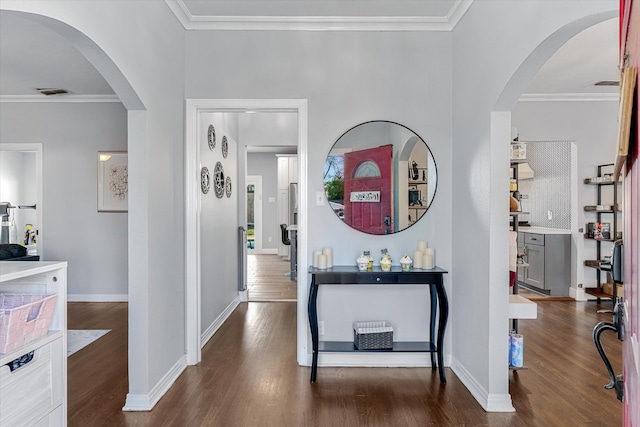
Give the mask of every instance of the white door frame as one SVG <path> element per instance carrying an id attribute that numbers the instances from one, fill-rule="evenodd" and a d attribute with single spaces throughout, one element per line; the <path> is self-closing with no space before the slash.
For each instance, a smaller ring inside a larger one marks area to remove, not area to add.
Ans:
<path id="1" fill-rule="evenodd" d="M 247 192 L 246 187 L 250 184 L 254 184 L 254 232 L 255 230 L 254 239 L 254 245 L 253 254 L 261 254 L 262 252 L 263 233 L 262 214 L 262 176 L 258 175 L 247 175 L 245 185 L 245 189 L 244 193 L 246 199 Z"/>
<path id="2" fill-rule="evenodd" d="M 44 256 L 44 244 L 46 241 L 46 233 L 44 233 L 43 214 L 43 143 L 0 143 L 0 151 L 23 152 L 35 152 L 36 156 L 36 166 L 35 170 L 36 180 L 36 220 L 38 233 L 37 242 L 37 252 L 42 260 Z M 17 234 L 20 235 L 20 229 Z"/>
<path id="3" fill-rule="evenodd" d="M 298 157 L 299 206 L 298 255 L 299 265 L 307 265 L 307 168 L 308 164 L 307 119 L 307 99 L 187 99 L 186 103 L 185 144 L 185 318 L 186 359 L 189 365 L 197 364 L 201 359 L 201 327 L 200 316 L 201 312 L 200 261 L 200 194 L 198 134 L 198 115 L 203 112 L 231 112 L 242 113 L 248 110 L 265 111 L 287 111 L 297 113 L 298 121 Z M 297 328 L 297 357 L 299 365 L 308 365 L 308 355 L 307 321 L 305 304 L 307 300 L 307 275 L 305 269 L 298 269 Z"/>

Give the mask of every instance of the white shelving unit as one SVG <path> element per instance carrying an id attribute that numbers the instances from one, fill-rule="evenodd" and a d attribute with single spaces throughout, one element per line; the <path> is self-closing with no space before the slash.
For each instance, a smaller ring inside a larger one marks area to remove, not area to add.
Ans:
<path id="1" fill-rule="evenodd" d="M 4 427 L 17 426 L 67 426 L 67 310 L 67 262 L 5 261 L 0 261 L 0 293 L 13 293 L 58 294 L 56 305 L 48 334 L 6 354 L 0 354 L 0 425 Z M 7 364 L 33 351 L 33 360 L 12 372 Z"/>

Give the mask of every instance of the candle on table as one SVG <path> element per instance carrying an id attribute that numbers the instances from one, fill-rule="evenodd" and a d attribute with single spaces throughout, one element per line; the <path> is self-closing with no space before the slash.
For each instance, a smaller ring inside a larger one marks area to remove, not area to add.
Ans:
<path id="1" fill-rule="evenodd" d="M 423 269 L 433 269 L 434 267 L 434 260 L 433 256 L 429 253 L 423 253 Z"/>
<path id="2" fill-rule="evenodd" d="M 319 255 L 323 254 L 322 253 L 321 251 L 314 251 L 313 254 L 313 267 L 317 268 L 319 267 L 318 262 Z"/>
<path id="3" fill-rule="evenodd" d="M 426 248 L 425 253 L 431 255 L 433 259 L 433 266 L 435 266 L 435 249 L 433 248 Z M 432 266 L 431 268 L 433 268 Z"/>
<path id="4" fill-rule="evenodd" d="M 326 267 L 328 268 L 332 268 L 333 266 L 332 248 L 328 247 L 324 247 L 322 251 L 322 254 L 326 256 Z"/>
<path id="5" fill-rule="evenodd" d="M 427 241 L 418 241 L 418 251 L 424 252 L 424 251 L 427 247 Z"/>
<path id="6" fill-rule="evenodd" d="M 321 269 L 326 269 L 327 267 L 327 259 L 326 255 L 322 254 L 321 253 L 318 257 L 318 268 Z"/>
<path id="7" fill-rule="evenodd" d="M 423 264 L 422 261 L 422 252 L 420 251 L 415 251 L 413 255 L 413 265 L 414 269 L 421 269 Z"/>

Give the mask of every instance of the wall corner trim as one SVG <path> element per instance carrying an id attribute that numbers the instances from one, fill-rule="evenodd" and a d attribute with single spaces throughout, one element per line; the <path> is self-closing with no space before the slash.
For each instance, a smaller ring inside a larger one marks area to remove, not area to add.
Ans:
<path id="1" fill-rule="evenodd" d="M 241 298 L 237 297 L 231 301 L 231 302 L 214 321 L 202 334 L 201 339 L 201 348 L 204 348 L 208 341 L 212 338 L 215 333 L 224 323 L 238 306 L 240 303 L 240 299 Z"/>
<path id="2" fill-rule="evenodd" d="M 186 355 L 182 355 L 173 366 L 153 388 L 149 394 L 136 394 L 128 393 L 126 399 L 125 405 L 122 410 L 125 411 L 150 411 L 164 395 L 187 367 L 186 359 Z"/>
<path id="3" fill-rule="evenodd" d="M 495 394 L 489 393 L 484 388 L 458 360 L 453 358 L 451 365 L 451 369 L 483 408 L 488 412 L 515 412 L 515 409 L 512 404 L 511 397 L 508 393 L 504 394 Z"/>

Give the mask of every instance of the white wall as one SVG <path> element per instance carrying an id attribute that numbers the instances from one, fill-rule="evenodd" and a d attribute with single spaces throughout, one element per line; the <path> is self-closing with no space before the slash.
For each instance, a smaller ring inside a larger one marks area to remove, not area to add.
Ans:
<path id="1" fill-rule="evenodd" d="M 412 253 L 418 240 L 427 240 L 436 248 L 438 266 L 450 269 L 451 198 L 451 33 L 400 33 L 288 32 L 192 31 L 187 34 L 186 98 L 308 99 L 309 108 L 308 151 L 309 197 L 309 252 L 327 246 L 334 246 L 334 264 L 353 264 L 358 254 L 367 249 L 376 255 L 385 247 L 398 259 L 405 253 Z M 371 236 L 350 229 L 337 218 L 327 204 L 315 206 L 315 193 L 323 190 L 322 175 L 326 155 L 337 138 L 354 125 L 376 119 L 385 119 L 403 124 L 422 136 L 432 149 L 440 172 L 437 197 L 425 218 L 408 231 L 388 236 Z M 398 339 L 424 338 L 429 334 L 425 328 L 428 297 L 426 290 L 408 287 L 398 293 L 396 289 L 323 289 L 318 302 L 321 321 L 325 320 L 326 339 L 350 338 L 352 320 L 381 316 L 397 324 Z M 297 285 L 308 290 L 308 276 Z M 394 359 L 398 355 L 381 356 Z M 450 346 L 444 351 L 450 355 Z M 422 364 L 429 358 L 422 357 Z"/>
<path id="2" fill-rule="evenodd" d="M 277 243 L 281 238 L 279 224 L 277 220 L 277 206 L 276 202 L 277 192 L 277 156 L 273 153 L 248 153 L 247 158 L 247 175 L 262 175 L 262 200 L 254 200 L 255 204 L 262 203 L 262 249 L 268 249 L 277 250 Z M 268 239 L 271 238 L 271 243 Z"/>
<path id="3" fill-rule="evenodd" d="M 97 212 L 97 151 L 127 151 L 127 112 L 121 103 L 3 103 L 0 118 L 0 142 L 43 143 L 44 196 L 43 217 L 46 245 L 43 260 L 68 260 L 68 291 L 70 300 L 100 301 L 127 300 L 128 286 L 127 213 Z M 19 236 L 23 230 L 25 224 L 19 223 Z M 35 203 L 25 200 L 18 203 Z"/>
<path id="4" fill-rule="evenodd" d="M 105 78 L 128 110 L 129 196 L 128 230 L 129 236 L 129 390 L 126 409 L 150 409 L 185 366 L 185 329 L 184 170 L 184 30 L 164 2 L 133 1 L 123 2 L 69 2 L 65 1 L 27 2 L 7 0 L 2 2 L 0 9 L 32 13 L 24 16 L 36 20 L 60 33 L 85 55 Z M 61 152 L 55 160 L 69 160 Z M 139 25 L 143 17 L 146 25 Z"/>
<path id="5" fill-rule="evenodd" d="M 241 144 L 245 146 L 293 147 L 291 153 L 295 153 L 295 148 L 298 144 L 297 135 L 298 124 L 297 119 L 297 114 L 289 112 L 260 112 L 256 113 L 246 113 L 238 114 L 239 132 Z"/>
<path id="6" fill-rule="evenodd" d="M 140 251 L 130 265 L 132 308 L 130 314 L 130 407 L 153 403 L 180 370 L 184 346 L 184 206 L 183 160 L 184 98 L 308 99 L 309 250 L 333 245 L 335 264 L 350 264 L 364 248 L 376 253 L 386 247 L 397 259 L 414 248 L 417 240 L 425 239 L 436 248 L 438 265 L 451 271 L 446 280 L 452 310 L 444 354 L 455 357 L 456 371 L 480 402 L 489 409 L 509 409 L 506 347 L 508 262 L 507 222 L 509 116 L 501 115 L 492 135 L 504 143 L 492 142 L 491 110 L 510 111 L 526 82 L 561 43 L 599 17 L 590 15 L 618 9 L 618 1 L 509 2 L 485 0 L 474 2 L 453 32 L 339 32 L 183 31 L 163 2 L 99 2 L 24 2 L 5 0 L 1 8 L 16 8 L 59 18 L 90 37 L 122 73 L 133 92 L 126 92 L 122 81 L 107 79 L 117 92 L 138 95 L 140 103 L 122 101 L 140 111 L 129 112 L 130 126 L 129 140 L 131 189 L 136 196 L 129 212 L 131 240 L 133 229 L 140 237 Z M 424 218 L 409 230 L 390 236 L 371 236 L 346 228 L 327 206 L 315 206 L 314 194 L 322 189 L 323 161 L 334 140 L 353 125 L 375 119 L 393 120 L 412 129 L 426 140 L 438 165 L 438 194 Z M 324 290 L 319 299 L 319 313 L 325 323 L 326 339 L 349 337 L 351 321 L 374 314 L 396 323 L 399 340 L 425 337 L 426 293 L 416 289 L 396 290 L 361 288 L 357 290 Z M 540 44 L 549 51 L 537 51 L 530 62 L 525 60 Z M 144 15 L 146 25 L 138 25 Z"/>
<path id="7" fill-rule="evenodd" d="M 572 230 L 572 246 L 576 252 L 576 283 L 588 287 L 595 287 L 596 270 L 584 266 L 584 259 L 596 259 L 596 241 L 585 239 L 579 229 L 585 227 L 586 222 L 594 222 L 596 218 L 595 214 L 584 213 L 583 206 L 596 204 L 597 190 L 596 186 L 583 184 L 584 178 L 596 176 L 598 164 L 614 163 L 616 152 L 618 100 L 608 101 L 584 101 L 580 102 L 558 101 L 536 102 L 518 102 L 512 112 L 512 124 L 517 127 L 521 140 L 574 140 L 577 150 L 578 167 L 577 202 L 578 206 L 576 223 Z M 602 242 L 602 254 L 608 254 L 611 247 L 610 243 Z"/>
<path id="8" fill-rule="evenodd" d="M 510 112 L 529 81 L 549 57 L 572 36 L 588 26 L 614 16 L 619 4 L 614 1 L 581 2 L 579 8 L 573 1 L 529 2 L 475 1 L 453 31 L 453 163 L 455 167 L 453 178 L 453 270 L 456 278 L 451 298 L 455 301 L 452 315 L 454 370 L 484 407 L 491 410 L 512 410 L 508 389 L 507 347 L 505 338 L 508 333 L 508 227 L 508 208 Z"/>
<path id="9" fill-rule="evenodd" d="M 236 113 L 202 113 L 199 118 L 199 126 L 200 168 L 206 166 L 210 171 L 211 189 L 207 194 L 200 193 L 201 212 L 200 217 L 201 297 L 201 328 L 203 337 L 207 335 L 207 330 L 233 301 L 238 297 L 238 197 L 245 193 L 238 186 L 238 171 L 237 164 L 238 148 L 237 139 L 238 129 Z M 224 169 L 225 182 L 227 177 L 231 178 L 232 186 L 231 197 L 227 197 L 226 192 L 221 199 L 215 195 L 215 177 L 214 172 L 217 162 L 220 162 Z M 207 143 L 207 130 L 210 123 L 215 127 L 217 140 L 214 150 L 210 150 Z M 221 148 L 224 135 L 228 141 L 228 156 L 224 159 Z"/>

